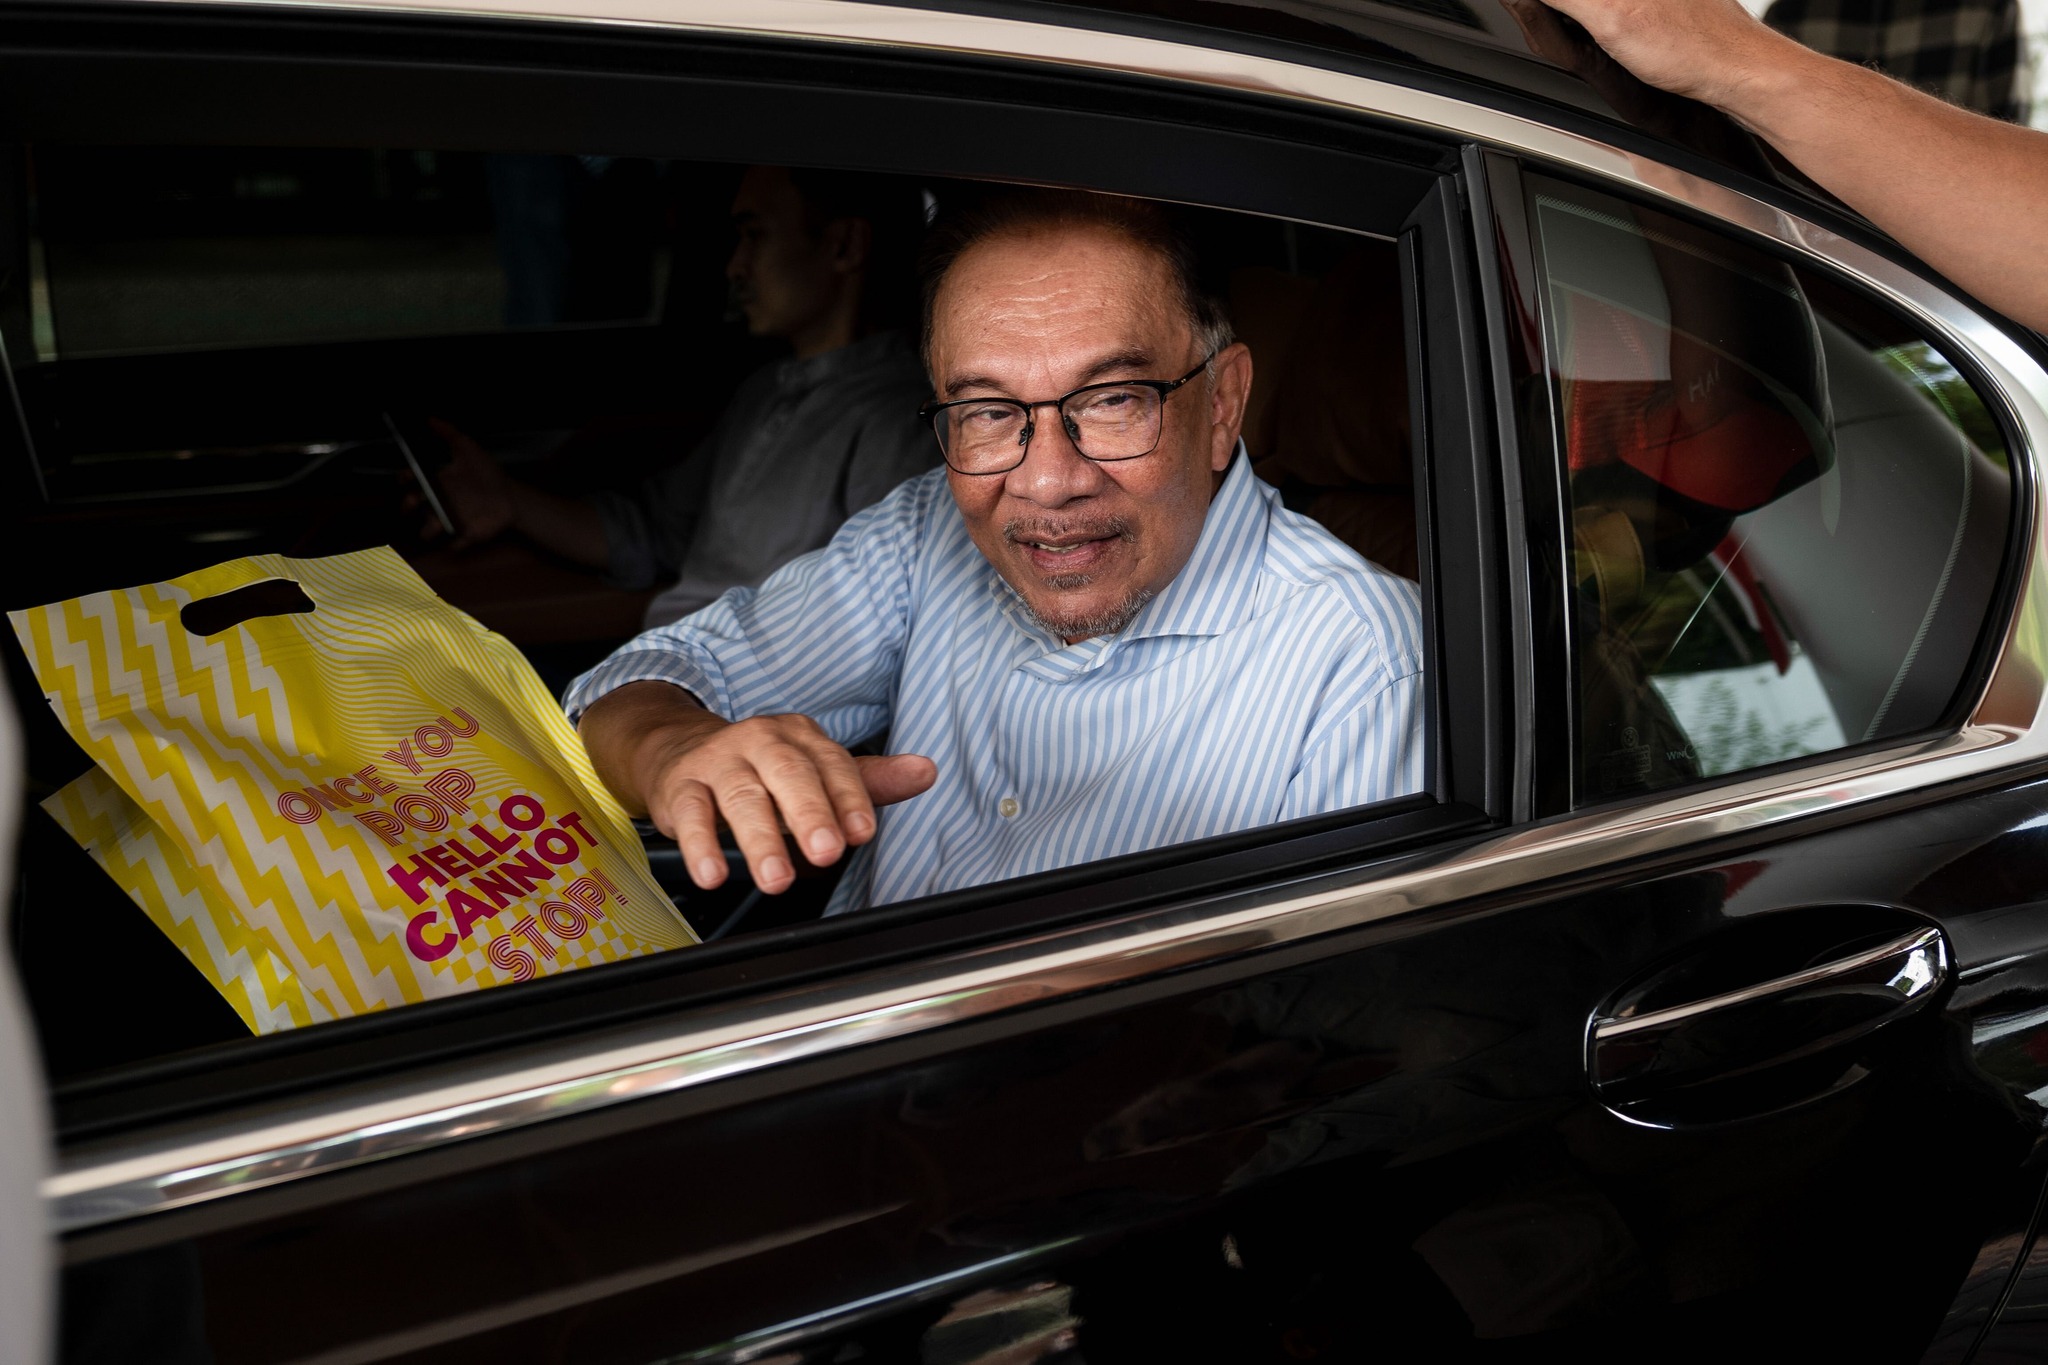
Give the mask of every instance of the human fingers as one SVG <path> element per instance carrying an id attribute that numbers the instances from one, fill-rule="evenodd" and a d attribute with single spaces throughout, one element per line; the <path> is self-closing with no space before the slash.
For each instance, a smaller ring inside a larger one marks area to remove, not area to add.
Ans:
<path id="1" fill-rule="evenodd" d="M 717 806 L 744 858 L 756 887 L 765 893 L 776 894 L 786 889 L 794 881 L 794 870 L 788 856 L 776 802 L 761 774 L 749 763 L 743 761 L 726 766 L 712 785 Z"/>
<path id="2" fill-rule="evenodd" d="M 846 843 L 836 803 L 828 791 L 828 779 L 821 767 L 817 741 L 823 739 L 825 747 L 834 747 L 822 735 L 807 733 L 811 722 L 792 717 L 774 731 L 771 738 L 755 746 L 748 757 L 768 789 L 780 817 L 803 856 L 815 866 L 831 866 L 845 851 Z"/>
<path id="3" fill-rule="evenodd" d="M 801 735 L 799 740 L 811 755 L 828 798 L 832 805 L 845 845 L 860 845 L 871 839 L 877 828 L 872 801 L 858 765 L 852 755 L 818 729 L 813 733 Z"/>
<path id="4" fill-rule="evenodd" d="M 1567 67 L 1574 65 L 1578 55 L 1573 44 L 1558 21 L 1558 13 L 1542 0 L 1503 0 L 1503 7 L 1519 26 L 1531 51 L 1537 55 Z"/>
<path id="5" fill-rule="evenodd" d="M 1751 68 L 1768 61 L 1767 52 L 1776 36 L 1736 0 L 1544 0 L 1552 8 L 1576 20 L 1600 46 L 1642 81 L 1671 92 L 1717 104 L 1725 103 L 1742 84 Z"/>
<path id="6" fill-rule="evenodd" d="M 868 795 L 876 806 L 898 803 L 923 793 L 935 783 L 938 771 L 932 760 L 921 755 L 904 754 L 878 757 L 863 756 L 855 760 Z"/>
<path id="7" fill-rule="evenodd" d="M 429 423 L 447 444 L 450 469 L 484 476 L 497 468 L 497 461 L 480 442 L 451 424 L 432 418 Z"/>
<path id="8" fill-rule="evenodd" d="M 689 780 L 682 783 L 670 796 L 657 818 L 657 826 L 666 825 L 663 831 L 677 842 L 691 880 L 703 890 L 713 890 L 726 880 L 728 869 L 718 833 L 717 805 L 709 787 L 700 781 Z"/>

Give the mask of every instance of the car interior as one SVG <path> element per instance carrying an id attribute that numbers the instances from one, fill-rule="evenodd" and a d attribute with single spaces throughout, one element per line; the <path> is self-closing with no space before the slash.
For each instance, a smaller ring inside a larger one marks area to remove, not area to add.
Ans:
<path id="1" fill-rule="evenodd" d="M 424 419 L 441 418 L 473 436 L 519 478 L 564 495 L 633 487 L 701 440 L 739 380 L 779 354 L 732 318 L 724 277 L 739 164 L 625 158 L 318 147 L 35 145 L 5 153 L 0 233 L 18 266 L 0 284 L 0 331 L 29 459 L 8 473 L 18 576 L 10 609 L 159 580 L 257 552 L 309 558 L 392 544 L 441 597 L 514 642 L 555 693 L 637 631 L 651 591 L 629 591 L 510 534 L 471 549 L 448 549 L 418 491 L 441 459 Z M 1367 558 L 1412 579 L 1418 570 L 1408 350 L 1398 253 L 1388 240 L 1244 214 L 1185 209 L 1185 221 L 1258 369 L 1244 436 L 1259 475 Z M 236 1016 L 51 818 L 30 809 L 10 925 L 53 1081 L 248 1035 Z M 832 888 L 829 874 L 769 899 L 737 875 L 711 894 L 690 886 L 673 845 L 642 823 L 655 873 L 705 940 L 785 927 L 818 916 Z M 26 733 L 31 807 L 91 766 L 44 705 L 19 645 L 9 637 L 9 682 Z M 935 176 L 922 185 L 930 205 L 976 186 Z M 154 1021 L 140 1032 L 104 1009 L 113 998 Z"/>

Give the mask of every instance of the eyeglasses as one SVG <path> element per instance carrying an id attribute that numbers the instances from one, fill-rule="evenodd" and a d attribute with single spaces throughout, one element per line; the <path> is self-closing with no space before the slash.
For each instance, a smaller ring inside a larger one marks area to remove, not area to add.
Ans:
<path id="1" fill-rule="evenodd" d="M 1195 378 L 1214 358 L 1214 352 L 1177 380 L 1128 380 L 1086 385 L 1056 399 L 1033 402 L 991 397 L 924 404 L 919 417 L 932 425 L 948 467 L 967 475 L 990 475 L 1010 472 L 1022 463 L 1035 430 L 1034 409 L 1055 407 L 1068 438 L 1083 457 L 1099 463 L 1135 459 L 1155 450 L 1161 435 L 1163 406 L 1166 398 Z"/>

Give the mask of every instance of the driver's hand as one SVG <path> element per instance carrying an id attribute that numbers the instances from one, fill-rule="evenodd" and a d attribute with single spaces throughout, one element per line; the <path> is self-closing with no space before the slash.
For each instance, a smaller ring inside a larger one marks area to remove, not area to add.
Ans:
<path id="1" fill-rule="evenodd" d="M 722 884 L 728 872 L 717 830 L 721 820 L 730 827 L 758 889 L 770 894 L 786 890 L 796 878 L 784 837 L 785 828 L 802 858 L 816 866 L 832 865 L 850 847 L 866 843 L 876 833 L 875 807 L 905 800 L 932 787 L 937 775 L 930 759 L 914 755 L 855 758 L 803 715 L 763 716 L 732 724 L 694 707 L 695 714 L 647 736 L 634 759 L 635 783 L 654 825 L 678 843 L 693 882 L 707 890 Z"/>
<path id="2" fill-rule="evenodd" d="M 451 547 L 461 550 L 488 542 L 512 527 L 517 513 L 517 485 L 492 455 L 473 439 L 448 422 L 433 417 L 429 425 L 448 445 L 450 460 L 436 475 L 436 483 L 455 524 L 456 534 Z M 430 537 L 439 530 L 438 523 L 431 524 L 424 533 Z"/>

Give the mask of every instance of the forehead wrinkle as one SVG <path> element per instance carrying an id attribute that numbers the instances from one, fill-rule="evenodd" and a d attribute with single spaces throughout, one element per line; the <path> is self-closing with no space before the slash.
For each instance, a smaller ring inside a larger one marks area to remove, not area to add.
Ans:
<path id="1" fill-rule="evenodd" d="M 1074 362 L 1098 375 L 1103 354 L 1149 352 L 1168 341 L 1154 334 L 1163 327 L 1175 330 L 1164 264 L 1120 241 L 1105 242 L 1085 231 L 1071 235 L 1000 236 L 968 248 L 945 278 L 934 324 L 952 335 L 936 349 L 953 353 L 935 388 L 952 395 L 1008 366 L 990 363 L 998 358 L 1015 361 L 1015 347 L 1053 344 L 1089 353 Z M 1051 259 L 1019 259 L 1017 248 L 1037 245 Z"/>

